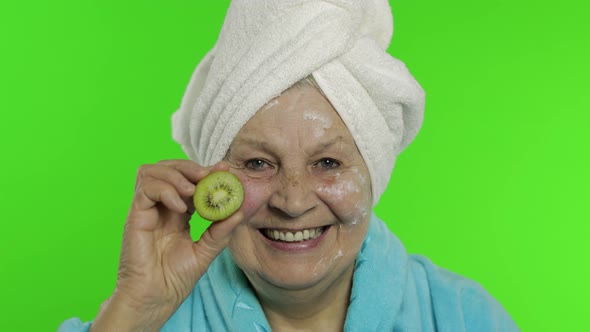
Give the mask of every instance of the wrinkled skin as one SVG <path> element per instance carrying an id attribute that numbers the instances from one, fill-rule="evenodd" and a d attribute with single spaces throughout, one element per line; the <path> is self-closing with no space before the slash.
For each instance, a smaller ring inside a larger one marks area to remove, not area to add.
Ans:
<path id="1" fill-rule="evenodd" d="M 190 293 L 193 287 L 219 253 L 227 246 L 255 289 L 268 319 L 274 331 L 303 330 L 342 330 L 349 297 L 355 258 L 366 234 L 371 206 L 371 191 L 368 171 L 347 129 L 327 100 L 316 90 L 310 87 L 291 88 L 261 109 L 242 129 L 232 144 L 225 160 L 212 167 L 203 167 L 189 160 L 165 160 L 152 165 L 142 165 L 138 170 L 134 196 L 124 229 L 117 285 L 111 297 L 104 302 L 89 331 L 158 331 Z M 246 197 L 241 209 L 226 220 L 212 223 L 198 241 L 191 240 L 189 223 L 195 184 L 212 171 L 228 170 L 239 176 L 245 187 Z M 326 229 L 319 239 L 276 247 L 259 232 L 260 228 L 295 231 L 322 226 Z"/>
<path id="2" fill-rule="evenodd" d="M 232 255 L 255 289 L 270 320 L 284 308 L 299 320 L 307 316 L 321 313 L 327 303 L 342 302 L 340 312 L 347 307 L 355 259 L 366 235 L 372 202 L 368 170 L 346 126 L 326 98 L 313 87 L 304 86 L 290 89 L 268 104 L 246 123 L 234 140 L 226 157 L 232 171 L 242 179 L 246 189 L 246 199 L 241 210 L 246 220 L 236 227 L 229 244 Z M 328 227 L 319 243 L 311 248 L 304 245 L 278 249 L 263 234 L 265 229 L 292 231 L 317 228 L 321 226 Z M 293 313 L 297 307 L 310 308 L 311 313 Z"/>

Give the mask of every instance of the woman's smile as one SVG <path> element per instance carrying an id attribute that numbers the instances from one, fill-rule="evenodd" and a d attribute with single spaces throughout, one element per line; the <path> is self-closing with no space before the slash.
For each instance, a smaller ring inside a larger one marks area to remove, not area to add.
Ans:
<path id="1" fill-rule="evenodd" d="M 273 249 L 295 253 L 299 251 L 311 250 L 317 247 L 324 240 L 325 236 L 330 231 L 331 225 L 323 226 L 298 230 L 281 230 L 269 228 L 260 229 L 259 232 L 265 239 L 267 244 Z"/>
<path id="2" fill-rule="evenodd" d="M 328 226 L 321 226 L 317 227 L 299 230 L 281 230 L 269 228 L 261 229 L 261 233 L 269 239 L 273 241 L 293 243 L 294 242 L 301 242 L 305 241 L 312 240 L 320 236 Z"/>

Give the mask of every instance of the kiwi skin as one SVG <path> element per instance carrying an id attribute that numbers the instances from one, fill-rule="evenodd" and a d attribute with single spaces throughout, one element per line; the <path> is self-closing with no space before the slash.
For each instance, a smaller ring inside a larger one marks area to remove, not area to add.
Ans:
<path id="1" fill-rule="evenodd" d="M 194 205 L 197 213 L 203 218 L 210 221 L 217 221 L 225 219 L 229 217 L 241 207 L 244 197 L 244 191 L 243 186 L 239 179 L 232 173 L 225 171 L 216 171 L 208 175 L 197 183 L 193 200 Z"/>

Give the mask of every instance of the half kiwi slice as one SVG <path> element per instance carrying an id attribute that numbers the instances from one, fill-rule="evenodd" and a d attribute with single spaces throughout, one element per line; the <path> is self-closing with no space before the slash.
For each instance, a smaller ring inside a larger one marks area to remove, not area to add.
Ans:
<path id="1" fill-rule="evenodd" d="M 234 175 L 226 171 L 217 171 L 208 175 L 197 183 L 193 200 L 196 211 L 203 218 L 212 221 L 224 220 L 238 210 L 242 204 L 244 197 L 244 191 L 241 181 Z"/>

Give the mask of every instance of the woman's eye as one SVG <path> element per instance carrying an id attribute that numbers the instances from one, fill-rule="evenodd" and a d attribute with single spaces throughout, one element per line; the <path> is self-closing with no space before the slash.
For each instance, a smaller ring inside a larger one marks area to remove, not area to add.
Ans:
<path id="1" fill-rule="evenodd" d="M 336 168 L 340 166 L 340 163 L 334 159 L 330 158 L 324 158 L 317 162 L 316 165 L 317 166 L 321 167 L 323 169 L 327 170 Z"/>
<path id="2" fill-rule="evenodd" d="M 269 166 L 264 160 L 258 159 L 251 159 L 246 162 L 246 166 L 248 169 L 255 170 L 261 170 Z"/>

